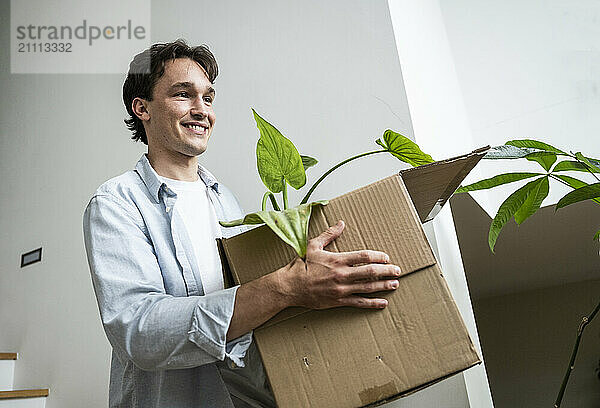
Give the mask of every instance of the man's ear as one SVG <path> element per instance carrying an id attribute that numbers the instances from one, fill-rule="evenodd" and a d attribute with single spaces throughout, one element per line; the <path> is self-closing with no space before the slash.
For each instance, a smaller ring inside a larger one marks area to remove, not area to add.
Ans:
<path id="1" fill-rule="evenodd" d="M 148 110 L 147 109 L 147 101 L 141 98 L 137 97 L 132 101 L 132 108 L 133 112 L 140 120 L 145 121 L 149 120 L 150 119 L 150 115 Z"/>

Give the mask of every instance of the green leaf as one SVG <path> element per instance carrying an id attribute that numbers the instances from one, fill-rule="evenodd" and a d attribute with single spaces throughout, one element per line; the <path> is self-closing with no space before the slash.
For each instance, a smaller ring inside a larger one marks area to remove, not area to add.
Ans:
<path id="1" fill-rule="evenodd" d="M 523 139 L 521 140 L 512 140 L 505 143 L 505 145 L 509 145 L 521 148 L 531 148 L 538 149 L 544 151 L 552 152 L 556 153 L 560 155 L 569 155 L 563 151 L 543 142 L 538 141 L 530 139 Z"/>
<path id="2" fill-rule="evenodd" d="M 555 167 L 553 168 L 553 172 L 568 171 L 572 171 L 589 172 L 588 168 L 583 163 L 576 161 L 563 161 L 558 163 L 557 163 Z M 594 170 L 595 173 L 600 173 L 598 170 Z M 592 160 L 589 162 L 593 164 Z"/>
<path id="3" fill-rule="evenodd" d="M 301 155 L 301 158 L 303 166 L 305 170 L 317 164 L 318 162 L 318 160 L 312 157 L 304 155 Z"/>
<path id="4" fill-rule="evenodd" d="M 431 156 L 421 151 L 418 145 L 406 137 L 389 129 L 383 133 L 383 142 L 380 138 L 375 141 L 378 144 L 388 151 L 398 159 L 415 167 L 433 162 L 434 161 Z"/>
<path id="5" fill-rule="evenodd" d="M 265 223 L 268 226 L 285 242 L 295 250 L 299 257 L 304 258 L 306 254 L 308 230 L 308 224 L 313 206 L 318 205 L 326 205 L 329 201 L 324 200 L 306 204 L 302 204 L 296 207 L 280 211 L 261 211 L 249 214 L 242 219 L 229 222 L 221 222 L 222 226 L 228 227 L 242 225 L 253 225 Z"/>
<path id="6" fill-rule="evenodd" d="M 595 166 L 598 167 L 600 167 L 600 161 L 599 159 L 589 158 L 591 157 L 586 157 L 589 161 L 591 163 Z"/>
<path id="7" fill-rule="evenodd" d="M 542 152 L 536 152 L 529 154 L 525 157 L 528 161 L 533 161 L 538 163 L 548 172 L 557 159 L 557 154 L 550 152 L 544 151 Z"/>
<path id="8" fill-rule="evenodd" d="M 548 176 L 542 177 L 535 180 L 533 186 L 529 191 L 526 199 L 522 206 L 515 212 L 514 216 L 515 220 L 519 225 L 536 212 L 540 207 L 544 199 L 548 196 L 549 190 L 549 183 Z"/>
<path id="9" fill-rule="evenodd" d="M 600 183 L 595 183 L 580 187 L 570 192 L 561 198 L 556 205 L 556 210 L 575 203 L 589 199 L 600 198 Z"/>
<path id="10" fill-rule="evenodd" d="M 553 176 L 558 178 L 562 180 L 571 186 L 572 188 L 577 189 L 584 186 L 589 185 L 589 184 L 585 182 L 575 178 L 569 176 L 557 174 L 553 174 Z M 600 198 L 595 198 L 592 200 L 600 204 Z M 574 162 L 577 163 L 579 162 Z"/>
<path id="11" fill-rule="evenodd" d="M 514 192 L 501 204 L 499 209 L 491 224 L 488 239 L 489 246 L 492 252 L 494 252 L 494 247 L 501 230 L 505 225 L 524 203 L 528 196 L 529 192 L 536 184 L 538 180 L 531 181 Z"/>
<path id="12" fill-rule="evenodd" d="M 586 164 L 590 169 L 590 171 L 596 172 L 600 172 L 600 167 L 599 167 L 595 164 L 588 158 L 584 156 L 579 152 L 578 152 L 574 154 L 578 160 Z M 592 159 L 592 160 L 596 161 L 593 159 Z"/>
<path id="13" fill-rule="evenodd" d="M 491 188 L 501 185 L 537 176 L 542 175 L 541 173 L 536 173 L 520 172 L 518 173 L 507 173 L 495 176 L 491 178 L 485 179 L 475 183 L 465 186 L 461 187 L 455 191 L 456 193 L 460 193 Z"/>
<path id="14" fill-rule="evenodd" d="M 598 231 L 597 231 L 593 238 L 593 240 L 600 241 L 600 230 Z"/>
<path id="15" fill-rule="evenodd" d="M 539 152 L 539 149 L 527 148 L 522 148 L 509 145 L 502 145 L 490 148 L 483 157 L 485 159 L 519 159 L 524 157 L 530 154 Z"/>
<path id="16" fill-rule="evenodd" d="M 283 191 L 285 181 L 297 190 L 306 184 L 306 176 L 301 157 L 292 142 L 281 134 L 275 127 L 261 117 L 252 109 L 261 136 L 258 141 L 256 150 L 258 171 L 265 186 L 272 192 L 277 193 Z"/>
<path id="17" fill-rule="evenodd" d="M 509 145 L 521 148 L 530 148 L 539 149 L 540 151 L 527 155 L 526 159 L 530 161 L 534 161 L 538 163 L 548 172 L 557 159 L 556 155 L 568 155 L 567 153 L 546 143 L 529 139 L 524 139 L 522 140 L 514 140 L 506 142 L 506 145 Z"/>

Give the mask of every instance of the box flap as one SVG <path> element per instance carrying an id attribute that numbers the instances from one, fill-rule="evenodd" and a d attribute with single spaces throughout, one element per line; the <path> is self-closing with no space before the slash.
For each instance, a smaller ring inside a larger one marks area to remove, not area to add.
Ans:
<path id="1" fill-rule="evenodd" d="M 407 169 L 400 171 L 399 173 L 403 180 L 422 222 L 427 222 L 434 218 L 452 195 L 466 176 L 485 154 L 485 152 L 491 147 L 487 146 L 475 150 L 467 154 L 421 166 Z"/>

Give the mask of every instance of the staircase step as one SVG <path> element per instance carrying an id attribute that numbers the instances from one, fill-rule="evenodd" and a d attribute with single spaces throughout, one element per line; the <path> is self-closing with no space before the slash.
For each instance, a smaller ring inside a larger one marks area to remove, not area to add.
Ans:
<path id="1" fill-rule="evenodd" d="M 13 390 L 13 381 L 14 377 L 15 365 L 17 357 L 17 353 L 0 353 L 0 390 Z"/>
<path id="2" fill-rule="evenodd" d="M 0 391 L 0 400 L 5 399 L 26 398 L 47 397 L 49 394 L 49 389 L 29 389 L 25 390 Z"/>
<path id="3" fill-rule="evenodd" d="M 0 408 L 45 408 L 46 402 L 47 397 L 29 397 L 27 398 L 20 398 L 0 399 Z"/>

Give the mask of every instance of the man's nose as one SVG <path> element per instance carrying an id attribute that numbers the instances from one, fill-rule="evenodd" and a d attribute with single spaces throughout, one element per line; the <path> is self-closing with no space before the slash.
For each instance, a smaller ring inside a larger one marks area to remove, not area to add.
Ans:
<path id="1" fill-rule="evenodd" d="M 208 107 L 204 101 L 203 98 L 199 97 L 201 98 L 196 98 L 190 112 L 192 116 L 199 116 L 201 120 L 202 119 L 207 116 L 208 116 Z"/>

